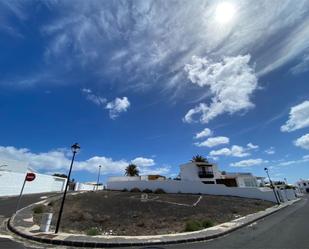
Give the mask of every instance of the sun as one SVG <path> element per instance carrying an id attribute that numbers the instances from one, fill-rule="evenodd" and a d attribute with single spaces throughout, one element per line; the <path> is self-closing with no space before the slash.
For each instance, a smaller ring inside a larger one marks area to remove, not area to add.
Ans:
<path id="1" fill-rule="evenodd" d="M 224 24 L 229 22 L 232 20 L 235 15 L 236 10 L 234 5 L 232 3 L 226 2 L 221 2 L 223 3 L 218 4 L 215 11 L 215 20 L 220 23 Z"/>

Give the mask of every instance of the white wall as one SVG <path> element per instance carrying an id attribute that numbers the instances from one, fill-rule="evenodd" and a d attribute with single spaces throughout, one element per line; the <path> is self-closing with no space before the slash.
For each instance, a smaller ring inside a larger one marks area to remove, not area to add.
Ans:
<path id="1" fill-rule="evenodd" d="M 117 182 L 107 182 L 107 189 L 114 190 L 121 190 L 125 189 L 125 188 L 129 190 L 135 187 L 140 188 L 138 189 L 143 190 L 147 188 L 153 191 L 158 188 L 162 189 L 168 193 L 197 193 L 215 195 L 223 195 L 243 197 L 260 199 L 269 201 L 276 202 L 274 194 L 272 190 L 268 188 L 250 188 L 244 187 L 240 188 L 236 187 L 227 187 L 221 184 L 204 184 L 198 181 L 189 181 L 183 180 L 179 181 L 171 180 L 167 180 L 165 181 L 129 181 L 125 182 L 121 181 Z M 289 193 L 290 199 L 295 199 L 294 192 Z"/>
<path id="2" fill-rule="evenodd" d="M 24 194 L 59 191 L 63 191 L 66 183 L 66 179 L 64 178 L 57 177 L 35 173 L 36 177 L 34 181 L 30 182 L 26 182 L 24 190 Z M 9 172 L 5 171 L 0 171 L 0 196 L 10 196 L 19 195 L 25 178 L 26 173 Z"/>
<path id="3" fill-rule="evenodd" d="M 103 185 L 96 186 L 96 185 L 84 183 L 77 182 L 75 186 L 75 189 L 73 190 L 78 191 L 88 191 L 99 190 L 103 190 Z"/>
<path id="4" fill-rule="evenodd" d="M 109 177 L 109 181 L 136 181 L 141 180 L 141 176 L 119 176 L 115 177 Z M 148 179 L 148 176 L 147 177 Z"/>

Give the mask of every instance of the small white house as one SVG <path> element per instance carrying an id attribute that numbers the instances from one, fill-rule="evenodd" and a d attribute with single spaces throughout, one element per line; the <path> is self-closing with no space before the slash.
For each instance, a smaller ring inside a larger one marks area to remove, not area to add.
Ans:
<path id="1" fill-rule="evenodd" d="M 300 179 L 296 184 L 299 189 L 302 193 L 309 193 L 309 179 L 305 180 L 304 179 Z"/>
<path id="2" fill-rule="evenodd" d="M 229 187 L 258 187 L 258 182 L 257 178 L 250 173 L 228 173 L 219 171 L 218 166 L 214 164 L 206 162 L 200 162 L 196 163 L 194 162 L 190 162 L 180 166 L 180 176 L 181 180 L 199 181 L 205 184 L 222 184 Z"/>

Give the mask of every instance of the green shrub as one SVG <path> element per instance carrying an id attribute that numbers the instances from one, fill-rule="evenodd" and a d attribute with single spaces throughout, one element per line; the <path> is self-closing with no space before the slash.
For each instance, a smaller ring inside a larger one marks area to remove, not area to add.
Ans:
<path id="1" fill-rule="evenodd" d="M 37 205 L 32 209 L 35 214 L 40 214 L 44 212 L 44 205 L 40 204 L 41 205 Z"/>
<path id="2" fill-rule="evenodd" d="M 48 206 L 53 207 L 54 206 L 54 202 L 52 201 L 48 203 Z"/>
<path id="3" fill-rule="evenodd" d="M 204 220 L 202 223 L 203 228 L 208 228 L 213 226 L 214 225 L 212 221 L 210 220 Z"/>
<path id="4" fill-rule="evenodd" d="M 125 188 L 120 191 L 124 192 L 128 192 L 128 190 L 129 189 Z"/>
<path id="5" fill-rule="evenodd" d="M 86 233 L 88 236 L 94 236 L 99 235 L 99 232 L 97 228 L 91 228 L 87 230 Z"/>
<path id="6" fill-rule="evenodd" d="M 143 190 L 143 193 L 152 193 L 153 191 L 147 188 Z"/>
<path id="7" fill-rule="evenodd" d="M 201 222 L 202 221 L 190 220 L 186 222 L 185 231 L 188 232 L 192 231 L 196 231 L 211 227 L 214 225 L 212 221 L 210 220 L 204 220 Z"/>
<path id="8" fill-rule="evenodd" d="M 135 193 L 141 192 L 142 191 L 138 188 L 133 188 L 129 191 Z"/>
<path id="9" fill-rule="evenodd" d="M 185 231 L 188 232 L 195 231 L 203 229 L 202 224 L 199 222 L 194 220 L 190 220 L 186 222 Z"/>
<path id="10" fill-rule="evenodd" d="M 165 194 L 166 193 L 163 189 L 159 188 L 155 190 L 154 193 L 157 194 Z"/>

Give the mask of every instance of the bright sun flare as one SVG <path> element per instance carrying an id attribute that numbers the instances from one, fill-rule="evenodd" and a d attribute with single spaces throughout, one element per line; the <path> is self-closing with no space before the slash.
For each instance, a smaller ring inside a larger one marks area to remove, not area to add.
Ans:
<path id="1" fill-rule="evenodd" d="M 233 18 L 235 14 L 236 10 L 235 11 L 235 6 L 232 4 L 227 2 L 223 2 L 223 3 L 218 4 L 217 8 L 216 6 L 215 17 L 216 21 L 220 23 L 226 23 L 230 22 Z"/>

